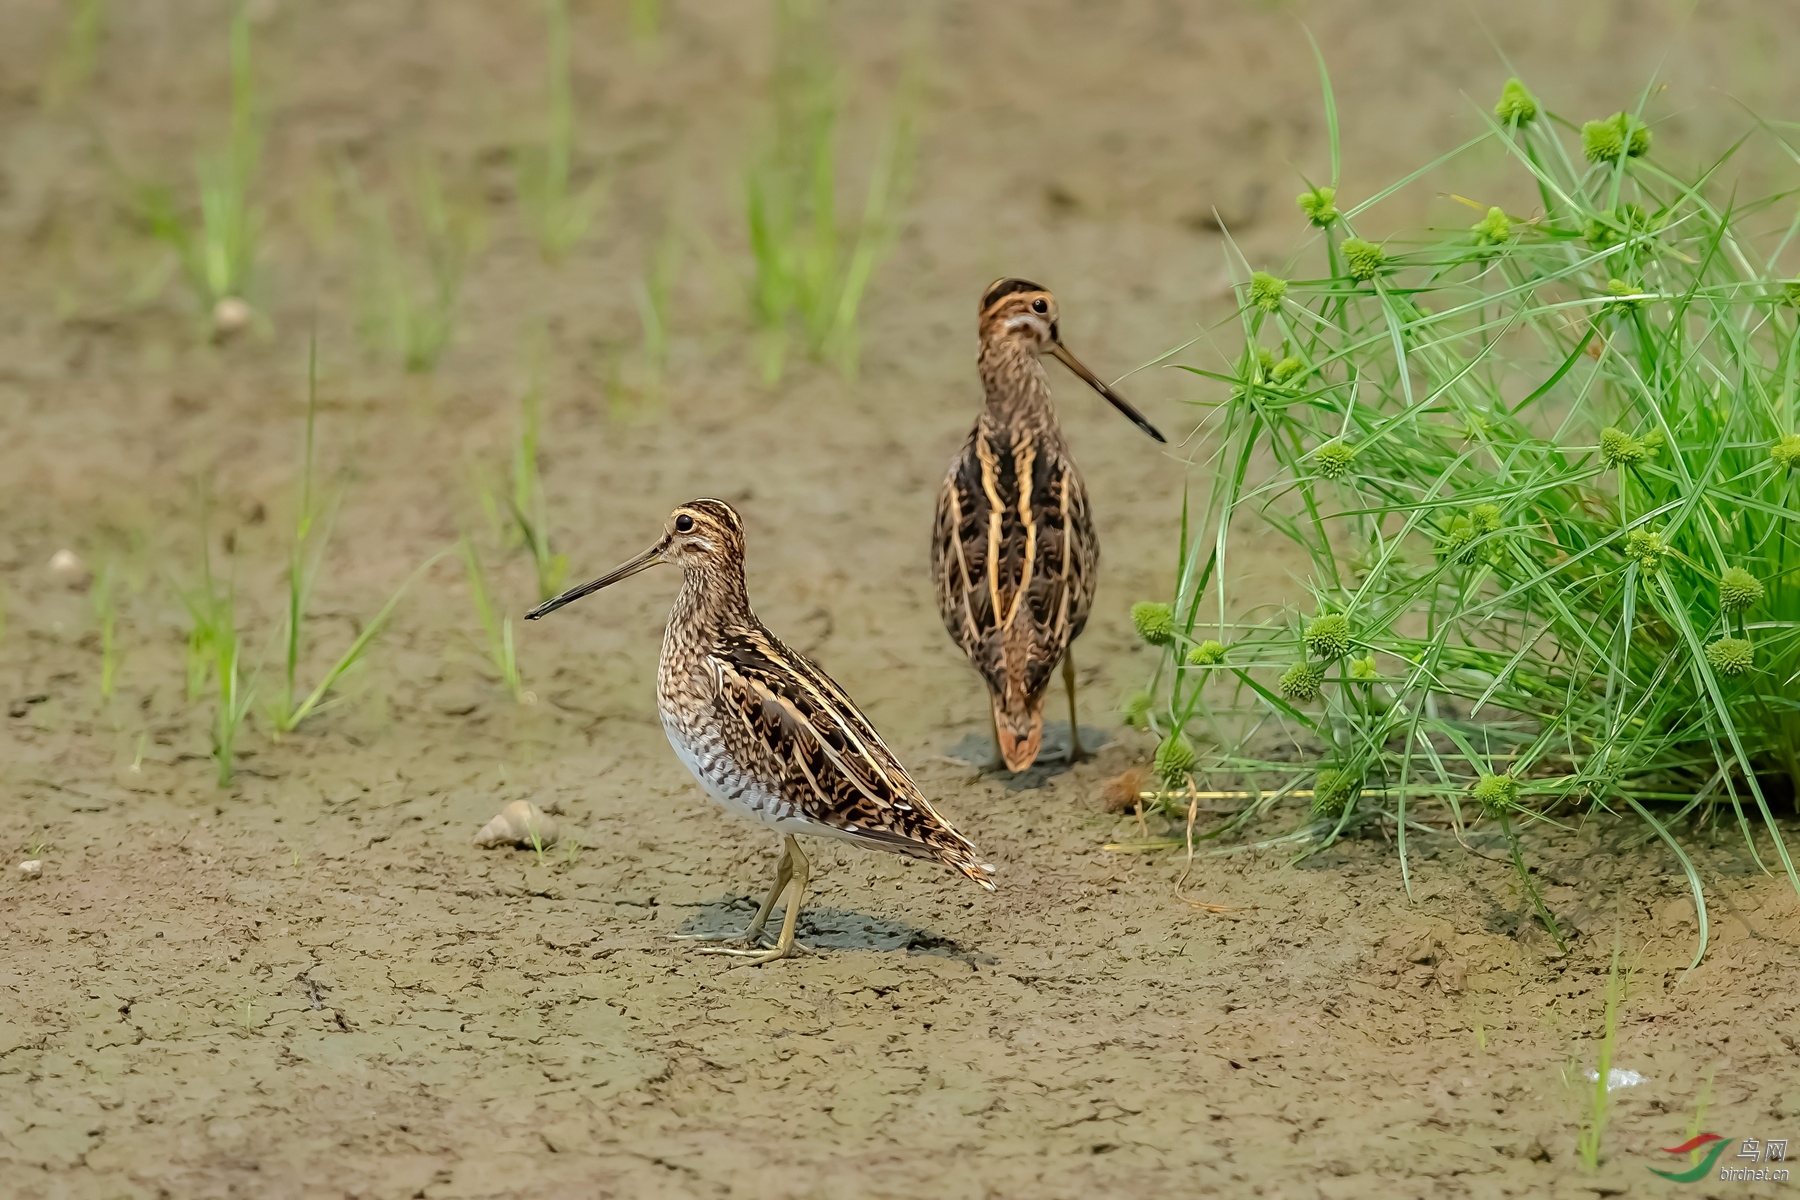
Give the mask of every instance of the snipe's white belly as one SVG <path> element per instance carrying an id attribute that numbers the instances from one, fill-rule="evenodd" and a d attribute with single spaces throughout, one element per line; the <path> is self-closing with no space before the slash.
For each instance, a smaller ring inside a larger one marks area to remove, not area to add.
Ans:
<path id="1" fill-rule="evenodd" d="M 844 837 L 849 836 L 828 825 L 808 819 L 765 781 L 742 769 L 728 752 L 721 738 L 702 731 L 685 731 L 664 713 L 661 724 L 674 752 L 710 796 L 726 810 L 745 819 L 783 833 Z"/>

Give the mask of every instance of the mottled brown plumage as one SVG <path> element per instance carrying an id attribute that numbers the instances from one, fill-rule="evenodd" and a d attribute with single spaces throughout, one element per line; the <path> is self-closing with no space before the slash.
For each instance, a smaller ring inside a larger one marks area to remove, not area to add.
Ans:
<path id="1" fill-rule="evenodd" d="M 1061 343 L 1055 297 L 1036 283 L 1005 278 L 987 288 L 980 309 L 978 369 L 985 393 L 985 408 L 949 470 L 939 493 L 932 549 L 932 571 L 940 612 L 948 631 L 988 684 L 998 753 L 1010 771 L 1021 771 L 1035 763 L 1042 741 L 1044 697 L 1059 662 L 1063 664 L 1070 705 L 1070 759 L 1080 756 L 1070 645 L 1085 627 L 1094 594 L 1099 551 L 1084 485 L 1056 420 L 1040 355 L 1053 354 L 1158 442 L 1165 440 L 1140 414 L 1083 366 Z"/>
<path id="2" fill-rule="evenodd" d="M 759 962 L 792 953 L 794 926 L 809 869 L 793 835 L 825 836 L 938 862 L 992 891 L 991 872 L 970 843 L 939 815 L 852 700 L 813 661 L 786 646 L 761 623 L 750 607 L 744 583 L 744 539 L 738 514 L 722 501 L 701 498 L 674 510 L 662 541 L 613 572 L 551 600 L 528 615 L 532 619 L 662 561 L 683 567 L 684 583 L 666 627 L 657 683 L 658 709 L 671 744 L 708 793 L 726 809 L 786 835 L 776 883 L 745 935 L 754 947 L 776 899 L 792 878 L 797 881 L 775 949 L 746 951 Z"/>

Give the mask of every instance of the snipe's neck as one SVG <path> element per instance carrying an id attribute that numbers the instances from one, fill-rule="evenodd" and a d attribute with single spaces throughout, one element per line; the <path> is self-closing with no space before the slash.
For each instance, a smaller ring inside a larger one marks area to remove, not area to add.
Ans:
<path id="1" fill-rule="evenodd" d="M 1027 422 L 1055 424 L 1048 379 L 1038 355 L 1011 338 L 998 338 L 983 342 L 978 355 L 978 371 L 984 387 L 986 407 L 992 416 L 1003 423 Z"/>
<path id="2" fill-rule="evenodd" d="M 746 616 L 751 612 L 741 563 L 688 566 L 684 572 L 684 582 L 671 611 L 668 628 L 671 634 L 679 633 L 704 639 L 716 632 L 728 618 Z"/>

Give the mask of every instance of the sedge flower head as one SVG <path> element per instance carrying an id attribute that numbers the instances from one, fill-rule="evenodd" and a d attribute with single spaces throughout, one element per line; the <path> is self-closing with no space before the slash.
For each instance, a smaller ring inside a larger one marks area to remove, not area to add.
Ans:
<path id="1" fill-rule="evenodd" d="M 1616 427 L 1608 426 L 1600 432 L 1600 450 L 1603 461 L 1610 467 L 1632 466 L 1640 462 L 1649 454 L 1649 448 L 1639 439 L 1626 434 Z"/>
<path id="2" fill-rule="evenodd" d="M 1659 534 L 1643 529 L 1634 529 L 1627 536 L 1625 550 L 1627 557 L 1637 562 L 1646 573 L 1657 569 L 1669 552 L 1668 546 Z"/>
<path id="3" fill-rule="evenodd" d="M 1311 224 L 1322 228 L 1330 225 L 1338 218 L 1338 211 L 1335 206 L 1335 187 L 1318 187 L 1302 193 L 1296 197 L 1296 202 Z"/>
<path id="4" fill-rule="evenodd" d="M 1320 446 L 1314 453 L 1315 467 L 1319 475 L 1327 479 L 1339 479 L 1349 474 L 1354 464 L 1355 453 L 1354 448 L 1339 441 L 1333 441 Z"/>
<path id="5" fill-rule="evenodd" d="M 1800 465 L 1800 433 L 1791 433 L 1785 435 L 1770 447 L 1770 458 L 1782 469 L 1791 470 Z"/>
<path id="6" fill-rule="evenodd" d="M 1380 246 L 1359 238 L 1349 238 L 1342 243 L 1341 250 L 1344 256 L 1346 270 L 1351 277 L 1365 282 L 1373 279 L 1380 271 L 1386 260 L 1385 250 Z"/>
<path id="7" fill-rule="evenodd" d="M 1713 669 L 1722 676 L 1735 677 L 1748 673 L 1754 666 L 1754 653 L 1752 645 L 1747 639 L 1736 637 L 1723 637 L 1705 646 L 1705 657 Z"/>
<path id="8" fill-rule="evenodd" d="M 1528 124 L 1537 117 L 1539 110 L 1538 102 L 1517 77 L 1508 79 L 1503 86 L 1500 97 L 1494 108 L 1495 116 L 1504 123 L 1516 123 L 1521 126 Z"/>
<path id="9" fill-rule="evenodd" d="M 1303 636 L 1304 643 L 1309 653 L 1322 659 L 1335 660 L 1347 654 L 1351 647 L 1351 628 L 1347 617 L 1339 612 L 1319 616 L 1306 627 Z"/>
<path id="10" fill-rule="evenodd" d="M 1173 786 L 1180 784 L 1192 770 L 1197 760 L 1193 747 L 1182 733 L 1173 733 L 1156 748 L 1153 761 L 1155 772 L 1166 785 Z"/>
<path id="11" fill-rule="evenodd" d="M 1171 606 L 1165 603 L 1144 601 L 1134 604 L 1130 611 L 1131 619 L 1140 637 L 1149 645 L 1162 646 L 1169 644 L 1174 635 L 1174 620 Z"/>
<path id="12" fill-rule="evenodd" d="M 1484 811 L 1490 814 L 1498 814 L 1516 805 L 1519 792 L 1519 781 L 1509 773 L 1496 775 L 1483 773 L 1472 787 L 1473 796 L 1481 805 Z"/>
<path id="13" fill-rule="evenodd" d="M 1324 679 L 1324 667 L 1306 660 L 1295 664 L 1282 674 L 1278 682 L 1279 691 L 1288 699 L 1301 702 L 1309 701 L 1317 697 Z"/>
<path id="14" fill-rule="evenodd" d="M 1361 780 L 1347 771 L 1329 767 L 1319 769 L 1316 774 L 1314 791 L 1311 806 L 1313 814 L 1318 817 L 1334 818 L 1343 814 L 1353 797 L 1361 789 Z"/>
<path id="15" fill-rule="evenodd" d="M 1496 245 L 1506 242 L 1510 236 L 1512 221 L 1500 207 L 1490 207 L 1485 217 L 1470 228 L 1478 245 Z"/>
<path id="16" fill-rule="evenodd" d="M 1223 662 L 1227 650 L 1222 643 L 1216 640 L 1209 639 L 1201 642 L 1191 648 L 1186 655 L 1186 661 L 1189 665 L 1200 666 L 1211 666 Z"/>
<path id="17" fill-rule="evenodd" d="M 1721 575 L 1719 587 L 1720 610 L 1729 614 L 1743 612 L 1761 602 L 1765 593 L 1763 584 L 1746 569 L 1736 566 L 1727 568 Z"/>
<path id="18" fill-rule="evenodd" d="M 1273 312 L 1278 309 L 1288 289 L 1287 281 L 1274 276 L 1268 272 L 1258 271 L 1253 273 L 1250 284 L 1250 296 L 1253 303 L 1267 312 Z"/>

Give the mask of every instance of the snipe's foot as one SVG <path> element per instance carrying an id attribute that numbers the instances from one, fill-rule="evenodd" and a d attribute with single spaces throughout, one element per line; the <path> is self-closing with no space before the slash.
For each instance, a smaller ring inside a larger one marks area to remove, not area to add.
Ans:
<path id="1" fill-rule="evenodd" d="M 721 943 L 737 942 L 749 947 L 755 947 L 766 943 L 766 935 L 761 928 L 747 928 L 742 931 L 735 932 L 682 934 L 674 933 L 665 936 L 670 940 Z"/>
<path id="2" fill-rule="evenodd" d="M 762 949 L 743 949 L 724 947 L 709 947 L 698 949 L 695 953 L 727 956 L 744 959 L 743 965 L 752 966 L 761 965 L 781 959 L 798 956 L 814 951 L 795 940 L 784 946 L 779 943 Z"/>

